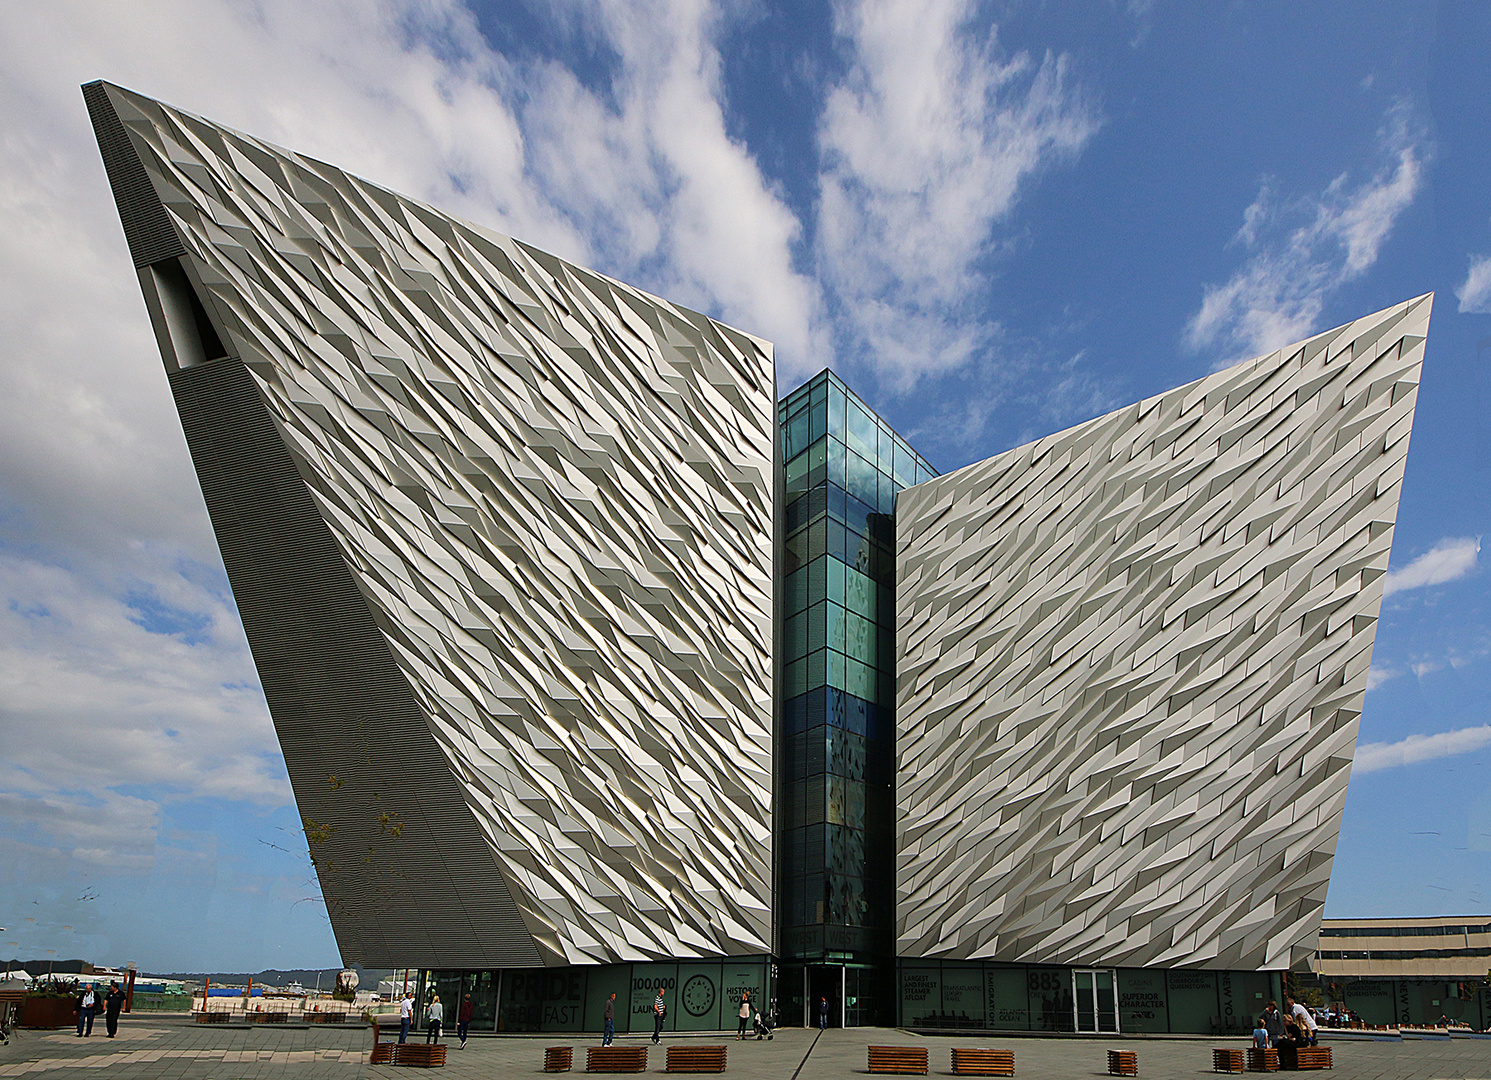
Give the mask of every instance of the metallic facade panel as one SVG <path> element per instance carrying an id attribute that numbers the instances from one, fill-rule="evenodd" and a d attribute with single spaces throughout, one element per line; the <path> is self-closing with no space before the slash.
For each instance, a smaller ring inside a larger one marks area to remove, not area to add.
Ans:
<path id="1" fill-rule="evenodd" d="M 140 273 L 167 365 L 179 380 L 222 364 L 190 329 L 240 362 L 424 724 L 409 729 L 396 685 L 372 716 L 355 693 L 339 696 L 332 677 L 306 717 L 271 707 L 303 813 L 327 783 L 295 759 L 353 768 L 368 757 L 354 739 L 316 746 L 305 725 L 330 716 L 436 748 L 487 845 L 494 887 L 507 889 L 538 960 L 551 964 L 757 954 L 770 951 L 771 887 L 774 365 L 768 343 L 315 162 L 106 84 L 103 90 L 184 250 L 180 272 L 150 263 Z M 423 779 L 394 765 L 380 771 L 384 798 L 422 807 L 433 830 L 467 827 L 446 802 L 427 802 Z M 272 611 L 262 635 L 249 634 L 266 688 L 317 661 L 281 649 Z M 456 912 L 467 898 L 454 888 L 429 918 L 452 938 L 473 932 Z M 262 577 L 227 564 L 240 606 L 269 602 Z M 372 936 L 356 911 L 330 909 L 341 941 Z M 191 444 L 196 462 L 228 462 L 223 439 L 197 434 Z M 106 158 L 123 218 L 140 212 L 130 192 Z M 383 963 L 478 966 L 406 952 Z M 275 649 L 289 670 L 271 676 L 262 657 Z M 238 511 L 274 519 L 274 505 L 241 504 Z M 513 929 L 495 925 L 474 932 L 506 941 Z M 332 673 L 352 684 L 361 671 Z"/>
<path id="2" fill-rule="evenodd" d="M 1428 295 L 904 491 L 897 501 L 898 954 L 923 957 L 1116 966 L 1290 967 L 1314 950 L 1343 807 L 1401 485 L 1432 298 Z"/>

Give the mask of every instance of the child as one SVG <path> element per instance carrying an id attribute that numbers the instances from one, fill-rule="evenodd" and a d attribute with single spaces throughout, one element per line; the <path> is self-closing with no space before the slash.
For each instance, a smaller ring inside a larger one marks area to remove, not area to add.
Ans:
<path id="1" fill-rule="evenodd" d="M 1269 1044 L 1269 1038 L 1264 1017 L 1260 1016 L 1255 1021 L 1255 1027 L 1252 1033 L 1253 1043 L 1253 1048 L 1266 1049 Z"/>

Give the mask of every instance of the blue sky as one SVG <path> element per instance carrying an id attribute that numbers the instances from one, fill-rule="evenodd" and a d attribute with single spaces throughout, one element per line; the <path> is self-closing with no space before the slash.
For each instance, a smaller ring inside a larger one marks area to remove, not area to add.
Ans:
<path id="1" fill-rule="evenodd" d="M 0 400 L 0 816 L 0 954 L 134 960 L 153 970 L 336 964 L 336 950 L 304 856 L 285 773 L 213 542 L 77 87 L 99 76 L 325 160 L 763 335 L 776 343 L 782 392 L 831 365 L 937 466 L 948 470 L 1427 291 L 1437 294 L 1389 581 L 1328 905 L 1334 916 L 1491 913 L 1491 719 L 1491 615 L 1479 547 L 1488 516 L 1491 330 L 1491 7 L 1470 3 L 873 3 L 514 0 L 506 3 L 175 0 L 137 8 L 62 1 L 0 9 L 0 199 L 8 224 L 0 234 Z"/>

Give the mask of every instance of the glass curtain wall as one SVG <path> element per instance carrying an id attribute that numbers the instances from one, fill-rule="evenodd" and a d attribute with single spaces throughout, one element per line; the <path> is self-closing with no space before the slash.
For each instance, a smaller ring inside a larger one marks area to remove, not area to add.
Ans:
<path id="1" fill-rule="evenodd" d="M 832 373 L 825 371 L 784 399 L 779 406 L 783 467 L 783 651 L 780 670 L 782 711 L 778 736 L 783 985 L 790 988 L 801 980 L 801 964 L 843 964 L 855 969 L 844 1016 L 858 1023 L 888 1023 L 893 1015 L 894 846 L 894 499 L 898 491 L 937 473 Z M 797 1001 L 782 1001 L 787 1022 L 802 1022 L 787 1012 Z"/>

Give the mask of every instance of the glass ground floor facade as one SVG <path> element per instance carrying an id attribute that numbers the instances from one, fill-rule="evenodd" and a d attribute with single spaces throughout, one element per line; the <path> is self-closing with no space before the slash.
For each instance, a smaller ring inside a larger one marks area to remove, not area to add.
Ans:
<path id="1" fill-rule="evenodd" d="M 601 1032 L 604 1004 L 616 993 L 616 1029 L 619 1034 L 652 1032 L 652 1002 L 661 987 L 669 1004 L 665 1032 L 734 1030 L 742 994 L 777 1006 L 782 1024 L 816 1026 L 826 1013 L 828 1026 L 896 1026 L 927 1031 L 1094 1032 L 1223 1034 L 1247 1032 L 1267 1000 L 1283 998 L 1280 973 L 1106 968 L 901 960 L 893 966 L 823 963 L 774 965 L 767 956 L 725 961 L 606 965 L 497 971 L 425 971 L 420 974 L 416 995 L 422 1009 L 437 992 L 452 1026 L 464 996 L 471 993 L 474 1009 L 473 1032 Z M 1430 996 L 1409 991 L 1414 1017 Z M 1370 1021 L 1378 1012 L 1375 995 L 1359 1012 Z"/>
<path id="2" fill-rule="evenodd" d="M 472 1032 L 601 1032 L 604 1004 L 616 994 L 615 1023 L 618 1034 L 653 1031 L 653 1002 L 660 987 L 668 1004 L 664 1032 L 716 1031 L 736 1028 L 741 995 L 748 992 L 752 1001 L 761 1000 L 767 991 L 770 966 L 766 956 L 720 961 L 603 965 L 495 971 L 421 971 L 416 994 L 422 1012 L 435 993 L 440 996 L 449 1028 L 454 1029 L 460 1002 L 470 993 L 473 1005 Z"/>
<path id="3" fill-rule="evenodd" d="M 1324 978 L 1306 984 L 1318 988 L 1326 1005 L 1353 1011 L 1365 1024 L 1394 1026 L 1432 1026 L 1444 1020 L 1467 1024 L 1479 1032 L 1491 1027 L 1491 1005 L 1488 1001 L 1485 980 L 1376 977 L 1353 980 Z"/>
<path id="4" fill-rule="evenodd" d="M 734 1031 L 742 994 L 778 1007 L 781 1024 L 817 1026 L 826 1008 L 828 1026 L 895 1026 L 924 1031 L 1245 1035 L 1268 999 L 1282 1001 L 1287 986 L 1318 992 L 1323 1006 L 1353 1010 L 1365 1024 L 1431 1026 L 1447 1018 L 1483 1031 L 1491 1026 L 1491 1004 L 1480 982 L 1426 979 L 1315 980 L 1276 972 L 1095 968 L 904 959 L 891 968 L 859 964 L 775 964 L 766 956 L 725 961 L 633 964 L 496 971 L 423 971 L 414 987 L 421 1010 L 438 992 L 452 1027 L 465 994 L 473 995 L 473 1032 L 601 1032 L 604 1004 L 615 992 L 617 1033 L 651 1033 L 653 1000 L 661 987 L 669 1006 L 664 1032 Z"/>
<path id="5" fill-rule="evenodd" d="M 1270 999 L 1281 1000 L 1280 973 L 1056 966 L 902 960 L 898 965 L 899 1026 L 927 1030 L 1018 1031 L 1055 1033 L 1092 1032 L 1225 1034 L 1251 1032 L 1252 1022 Z"/>

